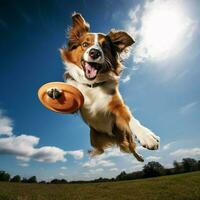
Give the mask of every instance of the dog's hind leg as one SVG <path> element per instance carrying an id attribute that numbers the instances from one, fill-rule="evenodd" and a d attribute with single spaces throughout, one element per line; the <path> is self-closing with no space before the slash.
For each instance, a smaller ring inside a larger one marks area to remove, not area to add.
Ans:
<path id="1" fill-rule="evenodd" d="M 136 150 L 136 144 L 133 139 L 133 136 L 131 132 L 125 132 L 121 130 L 115 125 L 113 128 L 113 133 L 116 137 L 117 145 L 119 146 L 121 151 L 128 153 L 132 153 L 138 161 L 139 161 L 143 162 L 144 160 L 142 156 L 142 155 L 139 154 Z"/>
<path id="2" fill-rule="evenodd" d="M 139 161 L 144 161 L 142 156 L 136 152 L 136 144 L 135 144 L 132 132 L 129 126 L 129 125 L 131 118 L 131 114 L 128 108 L 123 102 L 121 98 L 117 95 L 116 96 L 115 95 L 110 103 L 110 110 L 114 117 L 115 121 L 113 129 L 113 133 L 116 137 L 117 139 L 117 143 L 121 150 L 128 153 L 132 153 L 136 158 Z"/>
<path id="3" fill-rule="evenodd" d="M 91 145 L 95 148 L 91 150 L 90 149 L 89 154 L 91 157 L 102 154 L 104 151 L 104 149 L 109 147 L 116 143 L 114 136 L 111 136 L 106 133 L 100 132 L 91 127 L 90 128 L 90 137 Z"/>

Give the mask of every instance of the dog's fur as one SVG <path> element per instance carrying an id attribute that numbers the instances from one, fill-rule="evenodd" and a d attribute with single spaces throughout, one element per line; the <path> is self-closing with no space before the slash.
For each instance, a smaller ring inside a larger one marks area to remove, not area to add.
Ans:
<path id="1" fill-rule="evenodd" d="M 69 39 L 67 47 L 60 49 L 62 59 L 66 67 L 66 82 L 78 88 L 82 93 L 84 97 L 84 105 L 81 107 L 80 112 L 83 119 L 88 125 L 90 128 L 91 145 L 95 148 L 89 152 L 91 156 L 93 156 L 104 153 L 104 149 L 113 145 L 117 145 L 123 152 L 132 153 L 139 161 L 143 161 L 143 157 L 136 152 L 136 147 L 135 138 L 137 138 L 143 147 L 153 150 L 159 148 L 159 137 L 157 136 L 151 131 L 140 124 L 139 121 L 134 118 L 129 109 L 124 103 L 118 89 L 120 74 L 122 70 L 122 65 L 120 61 L 120 54 L 133 44 L 134 40 L 126 32 L 113 30 L 107 35 L 100 33 L 89 33 L 89 25 L 78 12 L 72 15 L 72 26 L 69 30 Z M 95 52 L 91 53 L 92 48 Z"/>

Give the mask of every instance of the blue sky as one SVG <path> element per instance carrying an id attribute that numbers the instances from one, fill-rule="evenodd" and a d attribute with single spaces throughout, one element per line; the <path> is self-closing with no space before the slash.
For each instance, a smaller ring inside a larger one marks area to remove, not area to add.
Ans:
<path id="1" fill-rule="evenodd" d="M 169 168 L 174 160 L 180 160 L 184 157 L 200 158 L 200 136 L 199 132 L 200 126 L 200 49 L 199 44 L 200 26 L 200 2 L 196 0 L 188 1 L 184 0 L 124 1 L 105 0 L 101 1 L 62 1 L 48 1 L 48 4 L 38 0 L 30 2 L 24 1 L 6 1 L 0 3 L 0 83 L 1 87 L 0 102 L 0 169 L 6 170 L 13 175 L 18 174 L 29 177 L 35 175 L 41 179 L 64 178 L 69 180 L 88 179 L 99 177 L 114 177 L 123 170 L 128 172 L 142 169 L 143 165 L 149 161 L 155 160 Z M 64 68 L 59 55 L 58 49 L 66 44 L 65 32 L 71 23 L 71 14 L 75 11 L 79 11 L 90 24 L 92 32 L 102 32 L 107 33 L 112 28 L 123 29 L 129 32 L 136 40 L 135 46 L 131 49 L 129 57 L 124 61 L 125 69 L 121 78 L 120 91 L 125 101 L 136 117 L 146 126 L 154 131 L 161 139 L 161 148 L 157 151 L 151 151 L 138 147 L 139 151 L 145 158 L 145 163 L 139 163 L 130 155 L 121 153 L 116 149 L 109 149 L 103 156 L 90 160 L 86 152 L 91 148 L 89 140 L 89 129 L 78 115 L 64 115 L 51 112 L 42 106 L 37 98 L 37 90 L 44 83 L 54 81 L 63 81 Z"/>

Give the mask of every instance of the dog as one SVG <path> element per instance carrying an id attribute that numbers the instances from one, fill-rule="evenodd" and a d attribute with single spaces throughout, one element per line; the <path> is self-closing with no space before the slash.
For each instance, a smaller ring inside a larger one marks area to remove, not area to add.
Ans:
<path id="1" fill-rule="evenodd" d="M 80 108 L 80 113 L 83 119 L 88 125 L 90 128 L 90 139 L 93 149 L 89 151 L 90 156 L 94 156 L 102 154 L 106 148 L 116 145 L 124 152 L 133 154 L 138 161 L 144 161 L 143 157 L 136 151 L 136 139 L 140 142 L 143 147 L 151 150 L 155 150 L 159 148 L 160 138 L 147 128 L 141 125 L 139 121 L 132 115 L 129 109 L 125 104 L 118 90 L 120 75 L 123 69 L 120 57 L 120 54 L 126 51 L 135 42 L 129 34 L 123 31 L 111 30 L 108 34 L 98 33 L 93 33 L 89 32 L 90 26 L 79 13 L 74 13 L 72 16 L 72 25 L 68 31 L 68 43 L 66 48 L 61 48 L 60 51 L 61 57 L 66 68 L 65 77 L 65 81 L 69 84 L 79 89 L 82 93 L 84 97 L 84 105 Z"/>

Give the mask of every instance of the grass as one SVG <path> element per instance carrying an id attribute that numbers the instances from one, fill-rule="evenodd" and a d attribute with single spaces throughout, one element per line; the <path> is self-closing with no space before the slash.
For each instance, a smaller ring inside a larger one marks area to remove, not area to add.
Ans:
<path id="1" fill-rule="evenodd" d="M 200 200 L 200 172 L 191 172 L 193 173 L 188 173 L 162 177 L 145 179 L 128 181 L 101 183 L 73 184 L 58 185 L 50 184 L 32 184 L 12 183 L 8 183 L 0 182 L 0 200 L 113 200 L 170 200 Z"/>

